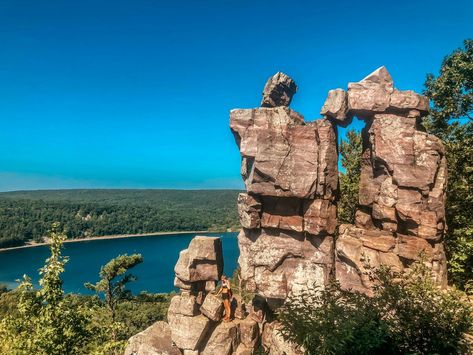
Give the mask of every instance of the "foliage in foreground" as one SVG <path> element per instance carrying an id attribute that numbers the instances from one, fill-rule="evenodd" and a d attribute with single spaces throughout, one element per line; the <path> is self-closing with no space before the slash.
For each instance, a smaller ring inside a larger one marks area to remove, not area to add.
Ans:
<path id="1" fill-rule="evenodd" d="M 376 283 L 373 298 L 360 293 L 343 290 L 335 282 L 324 290 L 306 292 L 296 297 L 291 297 L 278 316 L 283 325 L 282 335 L 287 339 L 302 345 L 309 354 L 452 354 L 461 353 L 464 349 L 463 334 L 473 328 L 473 309 L 465 294 L 453 289 L 442 290 L 433 283 L 430 271 L 420 263 L 412 266 L 411 271 L 403 274 L 394 272 L 387 268 L 381 268 L 372 272 L 372 278 Z"/>
<path id="2" fill-rule="evenodd" d="M 430 133 L 437 135 L 444 141 L 448 166 L 448 179 L 446 209 L 446 217 L 448 228 L 445 239 L 445 243 L 449 265 L 449 278 L 462 289 L 466 289 L 469 283 L 473 282 L 473 141 L 473 40 L 465 40 L 464 47 L 456 50 L 444 58 L 437 78 L 431 74 L 427 75 L 425 95 L 429 97 L 433 106 L 429 115 L 425 121 L 425 125 Z"/>
<path id="3" fill-rule="evenodd" d="M 18 288 L 19 298 L 16 314 L 5 317 L 0 324 L 0 352 L 6 354 L 12 353 L 25 354 L 68 354 L 79 353 L 85 346 L 91 335 L 89 326 L 90 322 L 90 316 L 84 307 L 74 307 L 64 295 L 61 277 L 67 259 L 61 255 L 61 249 L 62 243 L 65 238 L 64 234 L 58 232 L 58 224 L 54 224 L 50 234 L 51 242 L 51 256 L 47 259 L 44 267 L 40 269 L 40 290 L 34 291 L 30 278 L 26 275 Z"/>
<path id="4" fill-rule="evenodd" d="M 122 256 L 112 260 L 102 268 L 101 274 L 111 287 L 103 289 L 110 292 L 111 298 L 104 300 L 97 296 L 73 295 L 65 295 L 62 289 L 61 274 L 68 259 L 61 255 L 62 242 L 65 238 L 64 234 L 58 232 L 58 225 L 54 224 L 51 235 L 51 254 L 41 271 L 40 290 L 34 290 L 30 280 L 26 277 L 17 289 L 6 292 L 2 290 L 0 296 L 0 354 L 115 354 L 122 353 L 125 342 L 131 336 L 143 330 L 158 320 L 164 320 L 171 296 L 166 294 L 151 294 L 143 293 L 133 297 L 125 288 L 126 280 L 131 281 L 134 277 L 124 276 L 117 280 L 117 276 L 124 275 L 126 271 L 142 259 L 140 255 Z M 102 290 L 100 281 L 97 285 L 97 291 Z M 113 316 L 109 305 L 113 304 Z"/>

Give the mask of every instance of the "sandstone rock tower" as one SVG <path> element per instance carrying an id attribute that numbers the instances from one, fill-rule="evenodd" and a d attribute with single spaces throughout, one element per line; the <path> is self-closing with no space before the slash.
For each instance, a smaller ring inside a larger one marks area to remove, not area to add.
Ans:
<path id="1" fill-rule="evenodd" d="M 285 74 L 278 73 L 269 79 L 265 87 L 260 108 L 231 110 L 230 125 L 241 154 L 241 173 L 247 192 L 239 195 L 237 203 L 242 229 L 238 236 L 241 276 L 248 290 L 256 295 L 253 301 L 245 304 L 241 298 L 235 297 L 235 320 L 225 323 L 221 321 L 223 308 L 220 300 L 212 293 L 223 270 L 223 258 L 220 238 L 195 236 L 187 249 L 181 252 L 175 268 L 175 286 L 181 291 L 172 299 L 168 314 L 168 323 L 158 322 L 130 339 L 125 354 L 251 355 L 260 343 L 272 355 L 303 355 L 303 349 L 284 340 L 278 331 L 280 324 L 272 318 L 272 311 L 284 303 L 288 296 L 316 286 L 325 286 L 331 278 L 337 279 L 343 288 L 370 293 L 372 284 L 364 269 L 368 263 L 372 268 L 384 264 L 401 271 L 420 258 L 432 269 L 436 283 L 446 285 L 446 261 L 442 242 L 445 226 L 446 159 L 442 142 L 422 129 L 420 118 L 428 112 L 429 103 L 426 98 L 411 91 L 397 91 L 386 68 L 382 67 L 357 83 L 349 83 L 347 92 L 341 89 L 331 90 L 321 111 L 322 119 L 307 123 L 302 116 L 288 107 L 297 89 L 295 82 Z M 337 127 L 348 125 L 355 116 L 365 121 L 367 126 L 362 130 L 363 146 L 359 204 L 354 225 L 340 225 L 337 232 L 338 164 Z"/>
<path id="2" fill-rule="evenodd" d="M 242 276 L 246 281 L 249 290 L 265 297 L 270 307 L 277 307 L 292 293 L 304 288 L 327 283 L 333 264 L 333 237 L 336 226 L 336 208 L 335 201 L 338 181 L 336 127 L 328 118 L 306 123 L 301 115 L 287 107 L 296 89 L 295 83 L 283 73 L 277 73 L 265 86 L 261 108 L 231 110 L 230 125 L 242 156 L 241 172 L 248 193 L 238 195 L 238 207 L 242 229 L 238 237 L 240 252 L 239 262 Z"/>
<path id="3" fill-rule="evenodd" d="M 270 307 L 277 307 L 290 294 L 312 286 L 326 284 L 332 272 L 344 288 L 370 293 L 370 284 L 364 272 L 367 261 L 373 268 L 385 263 L 401 271 L 422 255 L 433 270 L 438 283 L 446 284 L 446 264 L 442 241 L 445 226 L 444 207 L 446 180 L 446 164 L 443 145 L 439 139 L 424 132 L 419 119 L 429 111 L 428 99 L 411 91 L 400 91 L 394 88 L 393 81 L 386 68 L 381 67 L 358 83 L 350 83 L 347 92 L 341 89 L 331 90 L 321 111 L 324 118 L 306 123 L 302 116 L 288 107 L 297 88 L 293 80 L 283 73 L 278 73 L 268 80 L 264 90 L 261 108 L 231 110 L 230 125 L 242 157 L 241 172 L 248 193 L 239 195 L 238 207 L 242 229 L 238 237 L 240 252 L 239 262 L 242 275 L 250 290 L 264 297 Z M 354 116 L 364 120 L 362 169 L 356 225 L 342 225 L 335 243 L 336 215 L 336 202 L 338 191 L 337 125 L 347 126 Z"/>

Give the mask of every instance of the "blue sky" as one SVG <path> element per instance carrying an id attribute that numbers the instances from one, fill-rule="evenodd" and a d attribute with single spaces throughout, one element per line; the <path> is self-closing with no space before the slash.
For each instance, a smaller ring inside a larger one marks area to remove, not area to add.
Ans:
<path id="1" fill-rule="evenodd" d="M 381 65 L 385 65 L 391 73 L 398 88 L 421 91 L 426 73 L 437 72 L 443 57 L 462 44 L 463 39 L 473 37 L 473 1 L 275 1 L 240 0 L 198 1 L 114 1 L 88 0 L 74 1 L 0 0 L 0 190 L 59 188 L 240 188 L 239 154 L 228 126 L 230 108 L 258 107 L 265 80 L 277 71 L 284 71 L 295 79 L 299 88 L 291 106 L 310 120 L 316 119 L 329 89 L 347 86 L 348 81 L 357 81 Z"/>

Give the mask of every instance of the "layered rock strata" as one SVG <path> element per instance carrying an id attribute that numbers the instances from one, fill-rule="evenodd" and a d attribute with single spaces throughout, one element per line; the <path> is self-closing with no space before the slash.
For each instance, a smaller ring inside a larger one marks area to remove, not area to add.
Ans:
<path id="1" fill-rule="evenodd" d="M 347 93 L 340 89 L 330 92 L 321 112 L 328 118 L 343 125 L 349 124 L 354 116 L 364 120 L 367 126 L 362 130 L 363 148 L 359 195 L 359 207 L 356 213 L 355 226 L 342 226 L 336 245 L 336 277 L 345 288 L 369 292 L 371 284 L 365 273 L 367 266 L 374 267 L 384 264 L 400 271 L 421 258 L 432 268 L 435 280 L 442 285 L 447 285 L 446 260 L 442 242 L 445 226 L 446 161 L 444 148 L 440 139 L 425 132 L 420 123 L 421 117 L 428 113 L 429 105 L 428 99 L 412 91 L 402 91 L 395 89 L 392 79 L 386 68 L 382 67 L 357 83 L 349 83 Z"/>
<path id="2" fill-rule="evenodd" d="M 181 290 L 172 300 L 168 313 L 168 324 L 159 322 L 130 339 L 126 354 L 195 354 L 250 355 L 261 344 L 269 354 L 301 355 L 305 350 L 283 339 L 279 331 L 281 325 L 271 318 L 273 311 L 291 295 L 316 286 L 325 286 L 333 276 L 343 288 L 369 293 L 373 285 L 368 273 L 370 268 L 387 265 L 398 271 L 406 270 L 415 260 L 421 260 L 432 268 L 434 280 L 441 285 L 446 285 L 446 261 L 442 241 L 445 228 L 445 194 L 447 173 L 444 147 L 439 139 L 423 131 L 420 120 L 429 110 L 429 100 L 415 92 L 396 90 L 388 70 L 381 67 L 361 81 L 349 84 L 347 91 L 340 89 L 331 90 L 321 110 L 322 119 L 306 123 L 302 116 L 288 107 L 297 88 L 295 82 L 285 74 L 279 73 L 269 79 L 264 89 L 261 108 L 231 110 L 230 125 L 242 157 L 241 173 L 247 191 L 238 196 L 237 204 L 242 229 L 238 236 L 241 276 L 248 290 L 256 294 L 251 303 L 244 304 L 239 294 L 234 297 L 234 321 L 222 323 L 222 302 L 212 293 L 223 271 L 223 257 L 220 238 L 195 237 L 188 248 L 180 253 L 175 269 L 175 286 Z M 335 242 L 338 184 L 337 126 L 347 126 L 355 116 L 365 121 L 367 126 L 362 130 L 363 147 L 358 209 L 354 225 L 341 225 Z"/>
<path id="3" fill-rule="evenodd" d="M 336 210 L 335 201 L 338 185 L 336 128 L 328 118 L 306 123 L 301 115 L 287 107 L 295 90 L 287 89 L 296 85 L 287 75 L 279 73 L 269 79 L 265 87 L 261 108 L 232 110 L 230 116 L 230 126 L 242 155 L 241 172 L 247 192 L 238 196 L 238 208 L 242 230 L 238 237 L 240 252 L 239 262 L 242 276 L 249 290 L 265 297 L 272 308 L 282 303 L 290 294 L 315 285 L 325 285 L 332 267 L 333 237 L 336 226 Z"/>
<path id="4" fill-rule="evenodd" d="M 446 163 L 444 147 L 439 139 L 426 133 L 420 123 L 420 118 L 429 112 L 429 102 L 427 98 L 409 90 L 403 91 L 396 89 L 387 68 L 381 67 L 357 83 L 349 83 L 347 91 L 340 89 L 330 90 L 321 111 L 324 118 L 311 122 L 305 122 L 302 116 L 288 107 L 295 91 L 287 88 L 297 86 L 288 76 L 278 73 L 269 79 L 265 87 L 261 108 L 231 110 L 230 125 L 242 157 L 241 173 L 247 191 L 238 197 L 238 208 L 242 230 L 239 235 L 240 259 L 241 272 L 249 290 L 265 297 L 271 307 L 276 307 L 292 293 L 312 285 L 325 285 L 333 265 L 336 277 L 344 287 L 369 292 L 371 286 L 365 274 L 367 266 L 376 267 L 383 263 L 402 270 L 421 257 L 430 265 L 439 284 L 446 284 L 446 264 L 442 241 L 445 225 L 444 205 L 446 182 Z M 358 210 L 356 214 L 356 225 L 342 227 L 335 248 L 333 240 L 336 224 L 336 199 L 338 192 L 338 177 L 337 126 L 347 126 L 355 116 L 367 122 L 363 132 L 363 151 Z"/>

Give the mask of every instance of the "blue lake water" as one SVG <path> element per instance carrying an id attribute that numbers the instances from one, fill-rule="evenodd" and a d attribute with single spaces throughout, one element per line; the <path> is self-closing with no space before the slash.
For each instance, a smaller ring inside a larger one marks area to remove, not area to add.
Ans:
<path id="1" fill-rule="evenodd" d="M 137 276 L 138 280 L 130 284 L 130 288 L 135 294 L 141 291 L 158 292 L 169 292 L 173 290 L 174 268 L 180 251 L 187 248 L 191 240 L 196 234 L 183 234 L 150 236 L 116 239 L 86 241 L 82 242 L 64 244 L 63 255 L 70 257 L 63 275 L 65 292 L 88 294 L 91 292 L 82 285 L 86 282 L 97 282 L 100 267 L 111 259 L 121 254 L 128 254 L 139 253 L 143 255 L 144 262 L 132 269 L 132 273 Z M 6 284 L 12 288 L 17 286 L 15 279 L 20 279 L 23 274 L 28 274 L 36 284 L 39 278 L 38 270 L 44 263 L 49 254 L 49 246 L 36 247 L 0 252 L 0 283 Z M 236 233 L 205 233 L 207 236 L 221 236 L 225 263 L 224 268 L 225 274 L 231 275 L 236 268 L 239 252 L 237 242 Z"/>

